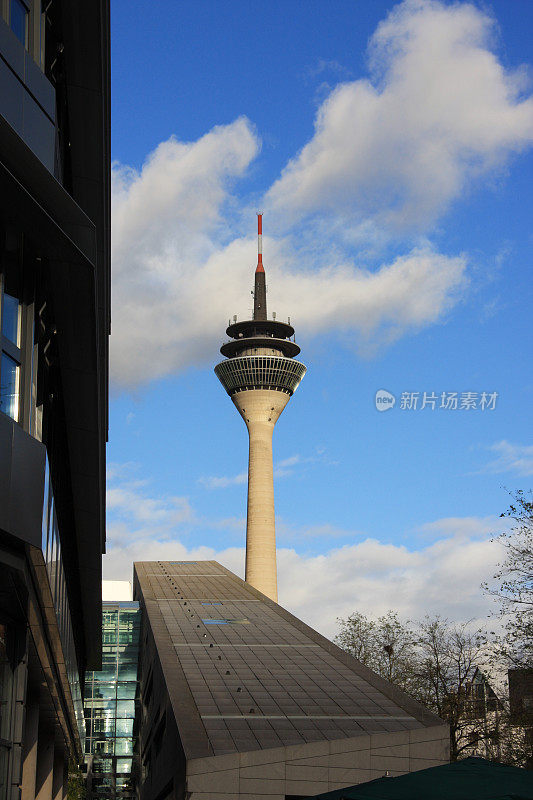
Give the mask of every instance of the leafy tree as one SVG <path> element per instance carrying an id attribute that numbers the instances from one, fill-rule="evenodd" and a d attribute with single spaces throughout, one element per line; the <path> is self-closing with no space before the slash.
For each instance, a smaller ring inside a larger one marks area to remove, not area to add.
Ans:
<path id="1" fill-rule="evenodd" d="M 493 729 L 479 723 L 472 687 L 483 652 L 484 640 L 479 632 L 471 632 L 468 625 L 452 625 L 440 617 L 427 618 L 420 623 L 402 622 L 394 612 L 390 612 L 374 621 L 357 612 L 351 615 L 345 620 L 339 619 L 340 630 L 334 640 L 337 644 L 380 675 L 408 693 L 450 724 L 451 759 L 455 760 L 481 741 L 490 740 L 495 734 Z"/>
<path id="2" fill-rule="evenodd" d="M 86 781 L 85 776 L 78 764 L 71 757 L 68 770 L 67 795 L 67 800 L 85 800 L 86 794 Z"/>
<path id="3" fill-rule="evenodd" d="M 476 725 L 478 711 L 473 687 L 478 668 L 484 657 L 484 639 L 479 631 L 473 632 L 469 630 L 468 624 L 452 625 L 438 616 L 433 618 L 428 617 L 419 624 L 419 637 L 417 645 L 417 654 L 419 666 L 418 678 L 420 682 L 417 696 L 429 709 L 448 722 L 450 729 L 450 757 L 453 762 L 471 748 L 474 743 L 478 744 L 489 737 L 489 731 Z"/>
<path id="4" fill-rule="evenodd" d="M 533 668 L 533 504 L 530 491 L 527 496 L 522 490 L 517 490 L 512 495 L 514 503 L 500 516 L 512 519 L 515 523 L 510 531 L 502 533 L 497 539 L 504 547 L 505 557 L 494 577 L 497 584 L 496 588 L 483 585 L 487 592 L 498 599 L 500 604 L 500 615 L 503 621 L 503 634 L 496 636 L 495 649 L 498 659 L 503 661 L 508 667 L 523 668 Z"/>
<path id="5" fill-rule="evenodd" d="M 417 685 L 416 674 L 418 665 L 415 654 L 417 634 L 408 622 L 402 622 L 396 613 L 389 611 L 388 613 L 374 621 L 357 612 L 353 613 L 345 620 L 338 618 L 340 630 L 334 640 L 337 644 L 367 666 L 408 693 L 415 694 Z"/>

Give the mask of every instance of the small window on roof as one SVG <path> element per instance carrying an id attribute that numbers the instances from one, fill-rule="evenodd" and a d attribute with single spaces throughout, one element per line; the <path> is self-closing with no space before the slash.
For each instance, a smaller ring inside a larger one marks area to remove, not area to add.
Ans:
<path id="1" fill-rule="evenodd" d="M 228 619 L 222 618 L 220 619 L 202 619 L 202 622 L 206 625 L 226 625 L 245 624 L 249 624 L 249 620 L 245 618 L 241 619 Z"/>
<path id="2" fill-rule="evenodd" d="M 223 604 L 220 602 L 204 601 L 206 602 L 202 602 L 201 605 L 206 606 L 220 606 Z"/>

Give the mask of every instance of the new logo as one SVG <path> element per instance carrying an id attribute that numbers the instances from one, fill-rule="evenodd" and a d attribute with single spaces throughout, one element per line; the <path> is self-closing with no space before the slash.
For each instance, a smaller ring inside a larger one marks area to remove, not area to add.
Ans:
<path id="1" fill-rule="evenodd" d="M 395 396 L 389 392 L 383 389 L 376 391 L 375 400 L 376 409 L 381 412 L 386 411 L 393 408 L 395 404 L 396 400 Z"/>

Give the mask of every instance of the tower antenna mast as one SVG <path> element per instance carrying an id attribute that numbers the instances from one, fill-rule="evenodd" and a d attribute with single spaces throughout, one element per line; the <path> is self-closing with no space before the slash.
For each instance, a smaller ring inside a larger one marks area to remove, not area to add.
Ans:
<path id="1" fill-rule="evenodd" d="M 258 256 L 257 271 L 264 271 L 262 260 L 262 213 L 257 213 L 258 223 Z"/>

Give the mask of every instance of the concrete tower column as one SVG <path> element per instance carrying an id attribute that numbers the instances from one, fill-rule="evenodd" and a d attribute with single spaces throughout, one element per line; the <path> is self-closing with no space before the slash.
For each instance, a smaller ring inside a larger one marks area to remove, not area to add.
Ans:
<path id="1" fill-rule="evenodd" d="M 289 394 L 277 391 L 259 389 L 239 392 L 231 397 L 247 425 L 249 436 L 248 492 L 247 511 L 246 564 L 245 578 L 253 587 L 277 602 L 277 584 L 273 468 L 272 437 L 275 424 L 290 398 Z"/>

